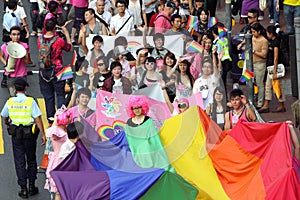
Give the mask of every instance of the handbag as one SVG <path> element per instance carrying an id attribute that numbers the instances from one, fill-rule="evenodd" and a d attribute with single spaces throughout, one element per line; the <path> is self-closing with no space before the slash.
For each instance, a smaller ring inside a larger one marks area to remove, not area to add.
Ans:
<path id="1" fill-rule="evenodd" d="M 277 69 L 277 75 L 276 73 L 277 78 L 281 78 L 284 77 L 285 73 L 285 68 L 283 64 L 278 64 Z M 273 74 L 274 66 L 268 66 L 267 69 L 269 78 L 271 79 L 273 78 Z"/>

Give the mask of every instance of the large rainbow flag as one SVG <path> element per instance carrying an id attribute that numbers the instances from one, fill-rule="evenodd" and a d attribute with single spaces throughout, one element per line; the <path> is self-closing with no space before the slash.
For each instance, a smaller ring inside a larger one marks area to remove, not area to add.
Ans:
<path id="1" fill-rule="evenodd" d="M 178 200 L 184 199 L 253 199 L 257 200 L 264 199 L 274 200 L 281 199 L 295 200 L 300 198 L 300 185 L 297 176 L 299 169 L 293 168 L 293 158 L 291 150 L 289 129 L 285 123 L 274 123 L 240 122 L 230 131 L 222 131 L 204 112 L 201 108 L 194 106 L 182 114 L 173 117 L 166 120 L 158 132 L 151 121 L 137 128 L 128 128 L 106 141 L 91 141 L 89 135 L 97 135 L 96 131 L 91 131 L 89 124 L 82 120 L 85 127 L 85 131 L 80 142 L 76 142 L 76 149 L 56 168 L 51 172 L 62 199 L 172 199 Z"/>

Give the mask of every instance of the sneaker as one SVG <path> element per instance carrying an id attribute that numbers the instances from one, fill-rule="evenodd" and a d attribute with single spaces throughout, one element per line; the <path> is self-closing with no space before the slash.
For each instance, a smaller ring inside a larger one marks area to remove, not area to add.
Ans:
<path id="1" fill-rule="evenodd" d="M 30 36 L 37 36 L 37 32 L 36 31 L 32 31 L 34 32 L 31 32 Z"/>
<path id="2" fill-rule="evenodd" d="M 274 20 L 272 19 L 270 19 L 270 24 L 274 24 Z"/>

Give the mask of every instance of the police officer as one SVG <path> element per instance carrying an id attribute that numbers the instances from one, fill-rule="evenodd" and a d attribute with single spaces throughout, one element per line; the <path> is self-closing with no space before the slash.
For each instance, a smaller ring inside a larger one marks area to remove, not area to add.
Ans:
<path id="1" fill-rule="evenodd" d="M 30 85 L 26 82 L 23 78 L 19 77 L 14 81 L 14 87 L 16 91 L 16 97 L 12 97 L 8 99 L 2 110 L 1 114 L 8 129 L 9 134 L 12 136 L 12 142 L 14 159 L 18 182 L 22 190 L 17 194 L 23 198 L 27 198 L 38 193 L 38 189 L 35 185 L 35 181 L 37 177 L 36 145 L 36 141 L 38 136 L 38 132 L 34 130 L 34 120 L 42 135 L 42 143 L 44 146 L 46 139 L 41 117 L 41 112 L 35 100 L 31 97 L 25 95 L 26 88 Z M 27 188 L 27 179 L 29 179 L 29 191 Z"/>

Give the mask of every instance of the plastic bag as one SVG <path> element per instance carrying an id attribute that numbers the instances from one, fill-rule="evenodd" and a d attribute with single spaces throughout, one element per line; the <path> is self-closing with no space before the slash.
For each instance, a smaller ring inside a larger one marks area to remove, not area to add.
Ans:
<path id="1" fill-rule="evenodd" d="M 259 0 L 259 7 L 261 11 L 264 11 L 267 7 L 267 1 L 265 0 Z"/>

